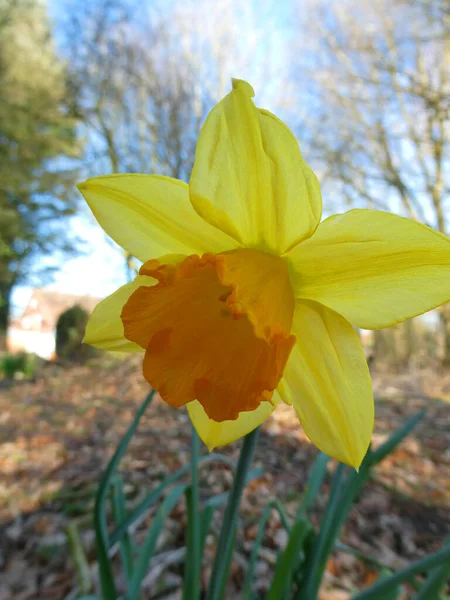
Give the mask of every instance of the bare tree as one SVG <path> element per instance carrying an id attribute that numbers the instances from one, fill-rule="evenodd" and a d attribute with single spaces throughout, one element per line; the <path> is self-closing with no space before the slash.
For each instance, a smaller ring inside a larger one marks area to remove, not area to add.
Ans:
<path id="1" fill-rule="evenodd" d="M 270 74 L 269 48 L 260 42 L 265 39 L 263 20 L 258 27 L 254 22 L 256 13 L 235 0 L 219 0 L 213 3 L 205 0 L 189 0 L 168 2 L 155 2 L 151 5 L 134 7 L 124 0 L 103 0 L 95 3 L 69 3 L 65 12 L 65 47 L 72 73 L 71 81 L 81 100 L 77 108 L 83 121 L 87 144 L 86 168 L 90 175 L 112 172 L 153 172 L 188 180 L 192 166 L 199 129 L 208 111 L 230 85 L 230 77 L 251 71 L 254 79 L 262 81 Z M 126 256 L 126 269 L 130 272 L 131 258 Z M 251 65 L 265 64 L 264 69 Z"/>
<path id="2" fill-rule="evenodd" d="M 311 3 L 307 21 L 309 46 L 300 54 L 301 60 L 297 61 L 297 81 L 308 82 L 304 100 L 314 113 L 302 125 L 307 129 L 310 150 L 322 168 L 326 181 L 325 192 L 332 190 L 333 197 L 352 206 L 363 206 L 395 211 L 422 222 L 444 233 L 449 233 L 450 223 L 448 208 L 450 193 L 450 18 L 447 0 L 346 0 L 331 5 L 320 1 Z M 450 365 L 450 308 L 446 306 L 439 312 L 445 340 L 443 361 Z"/>
<path id="3" fill-rule="evenodd" d="M 172 2 L 154 2 L 146 11 L 141 4 L 136 9 L 124 0 L 104 0 L 94 3 L 69 4 L 68 19 L 64 26 L 67 52 L 72 71 L 72 85 L 77 87 L 81 101 L 78 108 L 84 119 L 91 153 L 87 158 L 93 172 L 157 172 L 187 180 L 190 174 L 198 131 L 209 109 L 230 88 L 230 78 L 251 71 L 253 80 L 266 82 L 273 72 L 272 90 L 277 89 L 275 69 L 271 68 L 270 49 L 261 42 L 268 37 L 263 26 L 254 23 L 256 13 L 235 0 L 222 0 L 212 3 L 207 0 L 180 0 Z"/>

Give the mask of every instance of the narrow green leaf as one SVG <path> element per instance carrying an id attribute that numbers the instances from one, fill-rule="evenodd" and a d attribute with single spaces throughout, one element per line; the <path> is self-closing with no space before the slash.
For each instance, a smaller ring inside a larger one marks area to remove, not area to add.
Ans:
<path id="1" fill-rule="evenodd" d="M 401 592 L 401 585 L 397 585 L 388 591 L 383 594 L 383 600 L 397 600 Z M 380 572 L 377 582 L 387 581 L 392 575 L 392 570 L 387 568 L 383 568 Z"/>
<path id="2" fill-rule="evenodd" d="M 352 600 L 378 600 L 388 593 L 398 585 L 407 581 L 414 575 L 427 571 L 436 567 L 444 565 L 448 567 L 450 560 L 450 545 L 445 547 L 429 556 L 415 562 L 401 570 L 398 571 L 385 580 L 376 582 L 373 586 L 362 591 L 352 598 Z"/>
<path id="3" fill-rule="evenodd" d="M 256 444 L 259 434 L 259 427 L 245 436 L 238 463 L 231 491 L 225 511 L 224 519 L 219 537 L 210 580 L 206 598 L 209 600 L 219 600 L 221 591 L 225 587 L 229 572 L 237 525 L 239 507 L 242 493 L 246 483 L 246 477 L 253 455 Z"/>
<path id="4" fill-rule="evenodd" d="M 212 497 L 205 501 L 204 505 L 205 507 L 209 506 L 215 508 L 223 504 L 229 498 L 230 492 L 225 492 Z M 259 478 L 263 473 L 265 469 L 258 467 L 253 469 L 247 474 L 244 487 L 248 485 L 252 480 Z"/>
<path id="5" fill-rule="evenodd" d="M 295 597 L 298 600 L 305 598 L 309 600 L 316 600 L 317 595 L 325 566 L 327 557 L 329 553 L 328 548 L 333 546 L 336 538 L 335 531 L 337 520 L 337 516 L 341 508 L 341 496 L 343 485 L 343 477 L 346 467 L 340 462 L 333 477 L 331 490 L 326 508 L 321 522 L 320 529 L 309 551 L 304 568 L 306 575 Z"/>
<path id="6" fill-rule="evenodd" d="M 213 516 L 214 515 L 215 507 L 211 506 L 205 506 L 201 514 L 200 523 L 200 557 L 204 556 L 203 555 L 204 549 L 206 542 L 207 537 L 210 530 Z"/>
<path id="7" fill-rule="evenodd" d="M 186 485 L 182 484 L 175 487 L 168 495 L 159 508 L 153 520 L 144 542 L 139 550 L 139 554 L 127 594 L 127 600 L 139 600 L 140 596 L 140 588 L 142 580 L 146 574 L 151 559 L 155 551 L 158 539 L 164 525 L 166 519 L 186 489 Z"/>
<path id="8" fill-rule="evenodd" d="M 335 544 L 336 549 L 354 556 L 364 563 L 368 565 L 372 565 L 381 570 L 389 570 L 388 566 L 373 558 L 364 554 L 357 550 L 343 543 L 338 540 Z"/>
<path id="9" fill-rule="evenodd" d="M 331 493 L 321 525 L 319 532 L 308 555 L 304 570 L 306 575 L 295 597 L 296 600 L 301 600 L 306 597 L 310 600 L 316 600 L 321 581 L 327 560 L 333 549 L 342 527 L 347 517 L 351 507 L 370 475 L 370 468 L 390 453 L 408 434 L 417 424 L 423 416 L 423 411 L 415 415 L 400 429 L 391 436 L 388 441 L 373 452 L 369 449 L 358 472 L 351 470 L 343 481 L 343 466 L 339 466 L 333 481 Z"/>
<path id="10" fill-rule="evenodd" d="M 170 485 L 174 484 L 178 480 L 184 475 L 190 471 L 192 467 L 192 463 L 190 462 L 179 469 L 175 472 L 167 476 L 156 489 L 151 492 L 141 501 L 113 531 L 110 537 L 110 546 L 117 542 L 124 532 L 152 506 L 156 503 Z M 218 454 L 212 453 L 202 457 L 198 461 L 199 466 L 203 466 L 212 461 L 224 462 L 234 468 L 235 464 L 233 460 L 226 456 Z"/>
<path id="11" fill-rule="evenodd" d="M 126 507 L 125 496 L 123 486 L 123 481 L 122 476 L 112 483 L 112 502 L 113 516 L 116 522 L 120 522 L 125 518 L 126 512 Z M 133 568 L 133 548 L 131 539 L 129 534 L 125 531 L 123 535 L 120 539 L 120 552 L 126 581 L 128 586 L 131 580 Z"/>
<path id="12" fill-rule="evenodd" d="M 291 533 L 291 528 L 284 510 L 281 504 L 278 500 L 274 499 L 267 504 L 260 519 L 257 534 L 253 544 L 245 579 L 243 595 L 243 600 L 251 600 L 252 595 L 251 588 L 253 580 L 254 571 L 258 555 L 260 550 L 264 535 L 265 528 L 268 520 L 273 509 L 278 510 L 283 525 L 287 532 Z"/>
<path id="13" fill-rule="evenodd" d="M 226 588 L 228 581 L 227 582 L 228 577 L 222 577 L 219 588 L 217 597 L 221 600 L 225 598 L 225 594 Z M 226 555 L 224 560 L 225 564 L 230 565 L 232 561 L 232 558 L 234 550 L 234 544 L 230 544 Z M 234 541 L 236 534 L 237 526 L 237 522 L 236 522 L 232 531 L 231 530 L 231 535 Z"/>
<path id="14" fill-rule="evenodd" d="M 155 393 L 153 389 L 148 395 L 137 412 L 135 417 L 122 439 L 110 461 L 100 482 L 96 497 L 94 509 L 94 526 L 96 538 L 97 558 L 98 562 L 101 588 L 103 600 L 116 600 L 117 596 L 113 574 L 108 554 L 109 544 L 106 517 L 106 502 L 111 481 L 122 457 L 125 453 L 128 446 L 142 416 L 152 400 Z"/>
<path id="15" fill-rule="evenodd" d="M 188 519 L 187 522 L 186 551 L 183 578 L 183 594 L 182 596 L 183 600 L 188 600 L 192 584 L 192 574 L 189 568 L 189 553 L 193 543 L 192 536 L 192 522 L 189 517 L 192 511 L 192 487 L 188 486 L 185 491 L 186 503 Z"/>
<path id="16" fill-rule="evenodd" d="M 81 537 L 79 528 L 76 521 L 71 521 L 66 528 L 66 536 L 70 553 L 75 569 L 77 582 L 79 590 L 82 594 L 88 594 L 92 591 L 93 587 L 92 575 L 89 566 Z"/>
<path id="17" fill-rule="evenodd" d="M 312 529 L 311 524 L 307 518 L 299 518 L 294 524 L 286 548 L 278 561 L 273 581 L 266 600 L 278 600 L 285 594 L 290 598 L 291 583 L 294 569 L 298 562 L 300 552 L 303 550 L 304 543 Z"/>
<path id="18" fill-rule="evenodd" d="M 305 515 L 310 508 L 314 504 L 316 500 L 324 479 L 327 472 L 327 467 L 330 457 L 325 454 L 320 452 L 316 458 L 308 478 L 304 495 L 298 513 L 300 515 Z"/>
<path id="19" fill-rule="evenodd" d="M 370 454 L 370 465 L 377 464 L 389 455 L 395 448 L 417 425 L 421 421 L 425 414 L 426 410 L 421 410 L 410 418 L 403 427 L 394 432 L 392 436 L 383 444 Z"/>
<path id="20" fill-rule="evenodd" d="M 437 567 L 430 572 L 425 583 L 419 593 L 414 600 L 440 600 L 440 594 L 443 590 L 446 584 L 450 579 L 450 558 L 447 562 L 438 567 Z M 450 547 L 450 538 L 445 541 L 445 547 Z"/>

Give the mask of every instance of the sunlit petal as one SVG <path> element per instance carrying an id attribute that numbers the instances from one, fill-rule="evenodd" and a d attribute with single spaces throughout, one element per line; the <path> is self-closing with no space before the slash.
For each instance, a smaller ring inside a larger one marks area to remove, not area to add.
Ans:
<path id="1" fill-rule="evenodd" d="M 157 284 L 156 280 L 146 276 L 138 276 L 130 283 L 123 286 L 102 301 L 97 305 L 89 319 L 83 342 L 101 349 L 113 351 L 128 352 L 143 352 L 143 348 L 137 344 L 126 339 L 124 335 L 124 328 L 120 316 L 124 306 L 132 294 L 141 286 L 151 286 Z"/>
<path id="2" fill-rule="evenodd" d="M 224 421 L 219 423 L 214 421 L 208 417 L 201 404 L 197 401 L 190 402 L 187 406 L 188 413 L 195 428 L 200 437 L 210 451 L 219 446 L 223 446 L 242 437 L 263 423 L 270 415 L 274 411 L 280 400 L 279 395 L 275 392 L 272 397 L 271 402 L 267 401 L 262 402 L 256 410 L 245 412 L 241 412 L 236 420 Z"/>
<path id="3" fill-rule="evenodd" d="M 252 100 L 254 93 L 249 83 L 234 79 L 233 90 L 210 113 L 200 133 L 190 184 L 190 197 L 195 210 L 207 221 L 243 244 L 282 253 L 312 233 L 320 220 L 321 210 L 321 195 L 316 177 L 303 160 L 297 141 L 287 127 L 273 115 L 267 111 L 256 108 Z"/>
<path id="4" fill-rule="evenodd" d="M 117 243 L 131 254 L 143 261 L 170 253 L 177 254 L 186 254 L 212 252 L 219 252 L 233 248 L 237 244 L 231 238 L 207 223 L 194 211 L 190 202 L 188 186 L 181 181 L 164 176 L 130 174 L 95 177 L 82 183 L 78 187 L 88 203 L 94 215 L 102 227 Z"/>
<path id="5" fill-rule="evenodd" d="M 313 236 L 292 250 L 288 255 L 292 268 L 292 278 L 296 297 L 315 300 L 328 306 L 344 316 L 355 326 L 368 329 L 375 329 L 390 326 L 434 308 L 450 300 L 450 241 L 448 237 L 416 222 L 386 212 L 367 210 L 353 210 L 347 213 L 331 217 L 320 224 Z"/>
<path id="6" fill-rule="evenodd" d="M 287 403 L 292 404 L 307 435 L 318 448 L 327 454 L 347 464 L 358 468 L 368 448 L 374 421 L 374 409 L 370 375 L 357 334 L 345 319 L 331 310 L 315 302 L 299 301 L 296 306 L 293 328 L 297 340 L 287 364 L 282 382 L 278 389 L 281 396 Z"/>

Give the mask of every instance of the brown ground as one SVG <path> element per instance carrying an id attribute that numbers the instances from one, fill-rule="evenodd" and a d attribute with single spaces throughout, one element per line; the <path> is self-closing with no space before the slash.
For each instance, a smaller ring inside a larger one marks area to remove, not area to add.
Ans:
<path id="1" fill-rule="evenodd" d="M 135 358 L 121 362 L 103 358 L 100 363 L 66 369 L 56 365 L 45 365 L 34 382 L 0 382 L 0 600 L 57 600 L 70 597 L 75 585 L 74 570 L 64 531 L 68 521 L 84 522 L 81 528 L 84 547 L 95 575 L 93 533 L 87 521 L 92 507 L 92 490 L 110 455 L 147 391 Z M 415 412 L 426 406 L 428 414 L 411 436 L 380 465 L 352 511 L 340 540 L 383 563 L 397 568 L 438 548 L 450 531 L 450 405 L 444 401 L 427 399 L 426 394 L 449 399 L 450 382 L 430 373 L 410 374 L 401 376 L 374 375 L 377 399 L 374 444 L 378 444 Z M 294 514 L 316 451 L 306 439 L 290 409 L 284 406 L 264 425 L 254 464 L 264 466 L 264 476 L 249 486 L 242 507 L 244 517 L 233 567 L 233 585 L 239 589 L 260 512 L 269 498 L 280 497 L 289 513 Z M 169 408 L 157 399 L 148 411 L 122 465 L 130 500 L 156 485 L 164 475 L 185 463 L 189 459 L 190 428 L 186 412 Z M 352 591 L 376 578 L 376 572 L 349 554 L 338 553 L 329 561 L 322 600 L 346 600 Z M 184 506 L 180 504 L 170 517 L 158 550 L 173 562 L 163 582 L 176 588 L 180 582 L 180 553 L 174 550 L 183 545 L 185 517 Z M 258 583 L 263 590 L 276 558 L 276 551 L 286 540 L 275 513 L 270 522 L 258 570 Z M 231 474 L 228 468 L 207 466 L 202 471 L 202 496 L 229 488 Z M 157 597 L 150 573 L 145 599 Z M 240 443 L 226 448 L 227 453 L 237 456 Z M 213 553 L 214 538 L 210 537 L 206 555 Z M 325 500 L 325 494 L 320 497 L 316 523 Z"/>

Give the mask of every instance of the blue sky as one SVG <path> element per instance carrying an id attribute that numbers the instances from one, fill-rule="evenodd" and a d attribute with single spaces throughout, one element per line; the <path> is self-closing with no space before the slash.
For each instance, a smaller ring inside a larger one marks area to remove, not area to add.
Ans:
<path id="1" fill-rule="evenodd" d="M 125 268 L 122 252 L 104 233 L 94 219 L 85 205 L 81 203 L 81 212 L 69 222 L 72 229 L 84 241 L 85 253 L 79 257 L 71 259 L 60 265 L 52 283 L 45 287 L 67 293 L 89 295 L 97 297 L 104 297 L 126 282 Z M 255 28 L 266 27 L 270 34 L 267 39 L 270 50 L 270 72 L 276 72 L 281 69 L 284 58 L 282 49 L 283 43 L 290 35 L 290 1 L 276 2 L 266 2 L 264 11 L 258 10 L 260 3 L 252 0 L 255 11 Z M 48 0 L 50 16 L 55 24 L 55 37 L 58 44 L 64 33 L 57 27 L 67 15 L 66 11 L 70 8 L 71 0 Z M 31 293 L 31 287 L 19 286 L 13 293 L 12 304 L 14 314 L 21 313 Z M 237 71 L 231 75 L 252 80 L 252 73 Z M 166 0 L 160 4 L 165 7 L 172 5 L 172 0 Z M 252 31 L 242 31 L 242 36 L 252 36 Z M 264 106 L 276 112 L 276 106 L 271 106 L 270 102 Z M 150 0 L 138 6 L 151 7 Z M 270 81 L 266 81 L 264 86 L 270 88 Z M 239 31 L 240 24 L 237 20 L 236 25 Z"/>

